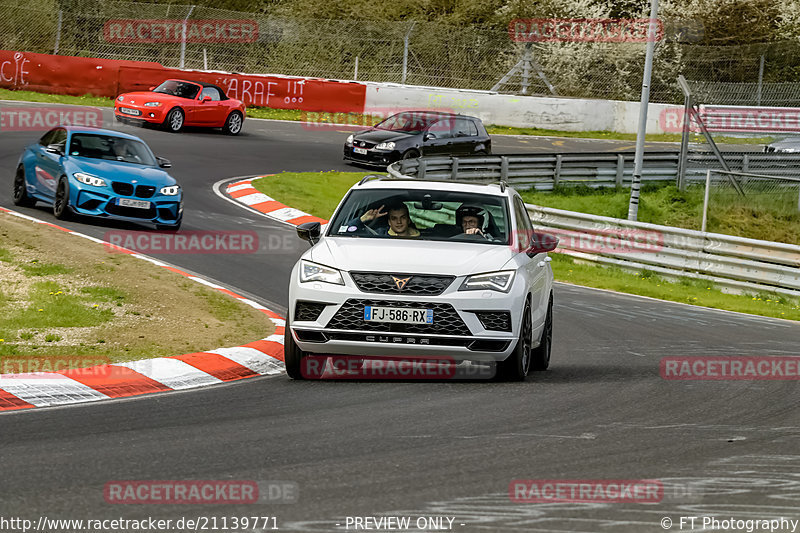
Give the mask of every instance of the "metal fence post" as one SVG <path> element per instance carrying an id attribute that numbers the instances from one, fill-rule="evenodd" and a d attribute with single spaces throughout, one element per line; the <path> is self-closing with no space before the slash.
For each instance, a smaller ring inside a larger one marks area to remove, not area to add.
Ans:
<path id="1" fill-rule="evenodd" d="M 409 46 L 409 39 L 412 32 L 413 28 L 416 23 L 415 21 L 412 21 L 411 27 L 409 29 L 404 38 L 404 47 L 403 58 L 402 73 L 401 84 L 406 85 L 407 73 L 408 58 Z"/>
<path id="2" fill-rule="evenodd" d="M 706 185 L 704 194 L 704 198 L 702 219 L 701 228 L 701 232 L 706 232 L 707 222 L 707 217 L 709 198 L 709 193 L 711 177 L 711 169 L 708 168 L 706 176 Z"/>
<path id="3" fill-rule="evenodd" d="M 615 184 L 617 188 L 622 187 L 623 183 L 624 169 L 625 163 L 624 159 L 624 155 L 618 153 L 617 158 L 617 164 Z"/>
<path id="4" fill-rule="evenodd" d="M 185 55 L 187 35 L 187 22 L 195 6 L 191 4 L 189 12 L 186 16 L 183 21 L 182 28 L 182 34 L 180 52 L 180 66 L 179 68 L 183 69 L 185 64 Z"/>
<path id="5" fill-rule="evenodd" d="M 758 80 L 757 95 L 757 105 L 759 106 L 761 105 L 762 93 L 763 78 L 765 57 L 762 53 L 760 59 Z"/>
<path id="6" fill-rule="evenodd" d="M 563 156 L 560 154 L 556 156 L 556 163 L 554 171 L 553 182 L 553 189 L 555 189 L 559 184 L 562 164 L 563 160 Z"/>
<path id="7" fill-rule="evenodd" d="M 425 179 L 426 175 L 426 167 L 427 165 L 425 160 L 420 158 L 419 160 L 418 158 L 417 178 L 420 179 Z"/>
<path id="8" fill-rule="evenodd" d="M 58 14 L 58 18 L 56 34 L 55 38 L 54 51 L 54 55 L 58 55 L 60 44 L 63 16 L 63 11 L 59 9 Z"/>
<path id="9" fill-rule="evenodd" d="M 501 181 L 508 181 L 508 176 L 509 164 L 507 156 L 501 156 L 501 162 L 500 177 Z"/>
<path id="10" fill-rule="evenodd" d="M 451 160 L 451 173 L 452 171 L 451 178 L 454 180 L 458 179 L 459 163 L 459 159 L 456 157 L 452 157 Z"/>
<path id="11" fill-rule="evenodd" d="M 745 173 L 749 171 L 749 155 L 747 154 L 743 154 L 742 163 L 742 172 L 746 172 Z"/>

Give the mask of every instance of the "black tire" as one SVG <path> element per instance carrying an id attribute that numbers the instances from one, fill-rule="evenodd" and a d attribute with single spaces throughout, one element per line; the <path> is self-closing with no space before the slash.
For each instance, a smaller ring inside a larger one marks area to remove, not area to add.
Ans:
<path id="1" fill-rule="evenodd" d="M 69 185 L 66 177 L 62 176 L 57 186 L 53 206 L 53 213 L 55 218 L 61 220 L 67 220 L 71 214 L 71 209 L 69 205 Z"/>
<path id="2" fill-rule="evenodd" d="M 531 357 L 531 347 L 532 325 L 530 299 L 528 299 L 524 308 L 518 341 L 513 352 L 506 360 L 497 363 L 497 379 L 505 381 L 524 381 L 530 369 Z"/>
<path id="3" fill-rule="evenodd" d="M 539 346 L 531 351 L 531 370 L 536 371 L 543 371 L 547 369 L 549 365 L 552 345 L 553 305 L 552 294 L 549 299 L 548 307 L 543 331 Z"/>
<path id="4" fill-rule="evenodd" d="M 408 150 L 402 154 L 402 158 L 400 159 L 411 159 L 420 157 L 420 154 L 418 150 L 414 149 L 410 149 Z"/>
<path id="5" fill-rule="evenodd" d="M 185 117 L 185 113 L 179 108 L 177 107 L 170 110 L 165 119 L 163 125 L 166 130 L 173 133 L 179 133 L 183 128 Z"/>
<path id="6" fill-rule="evenodd" d="M 301 371 L 301 367 L 303 360 L 307 355 L 298 348 L 292 336 L 288 320 L 285 324 L 284 351 L 284 361 L 287 374 L 291 379 L 300 380 L 305 379 Z"/>
<path id="7" fill-rule="evenodd" d="M 228 135 L 237 135 L 241 132 L 243 125 L 244 119 L 242 115 L 239 111 L 234 111 L 229 114 L 223 127 L 223 132 Z"/>
<path id="8" fill-rule="evenodd" d="M 32 207 L 36 202 L 36 200 L 28 196 L 26 186 L 24 171 L 24 167 L 20 165 L 17 169 L 14 180 L 13 197 L 13 201 L 14 205 L 22 207 Z"/>

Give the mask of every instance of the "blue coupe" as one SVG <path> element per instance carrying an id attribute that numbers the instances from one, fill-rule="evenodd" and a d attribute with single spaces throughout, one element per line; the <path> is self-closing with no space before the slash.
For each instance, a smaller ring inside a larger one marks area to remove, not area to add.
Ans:
<path id="1" fill-rule="evenodd" d="M 159 229 L 179 229 L 182 218 L 182 191 L 175 179 L 162 169 L 172 166 L 166 159 L 156 157 L 145 143 L 136 136 L 109 130 L 84 127 L 65 126 L 49 130 L 37 143 L 26 147 L 19 161 L 14 181 L 13 202 L 19 206 L 32 206 L 38 200 L 52 205 L 54 216 L 63 220 L 73 213 L 84 215 L 152 223 Z"/>

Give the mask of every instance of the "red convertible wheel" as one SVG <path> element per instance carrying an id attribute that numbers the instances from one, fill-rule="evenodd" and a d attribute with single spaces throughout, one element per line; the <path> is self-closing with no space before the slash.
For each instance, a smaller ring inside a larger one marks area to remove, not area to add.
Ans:
<path id="1" fill-rule="evenodd" d="M 184 123 L 184 115 L 183 111 L 179 108 L 173 108 L 168 114 L 165 120 L 164 125 L 169 132 L 176 133 L 180 132 L 183 127 Z"/>
<path id="2" fill-rule="evenodd" d="M 232 111 L 229 115 L 226 120 L 223 130 L 226 134 L 233 135 L 238 135 L 242 129 L 243 121 L 243 117 L 241 113 L 237 111 Z"/>

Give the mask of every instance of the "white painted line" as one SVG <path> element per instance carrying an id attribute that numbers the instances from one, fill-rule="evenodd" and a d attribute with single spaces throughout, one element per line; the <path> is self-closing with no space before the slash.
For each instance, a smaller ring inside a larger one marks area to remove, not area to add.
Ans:
<path id="1" fill-rule="evenodd" d="M 239 300 L 244 303 L 256 309 L 261 310 L 269 310 L 269 309 L 254 301 L 246 298 L 240 298 Z"/>
<path id="2" fill-rule="evenodd" d="M 69 233 L 86 239 L 92 241 L 96 243 L 106 245 L 111 243 L 109 243 L 101 239 L 96 238 L 88 235 L 73 231 L 70 231 Z M 114 246 L 116 245 L 111 245 Z"/>
<path id="3" fill-rule="evenodd" d="M 238 183 L 227 187 L 227 192 L 230 193 L 236 192 L 241 190 L 253 188 L 250 180 Z"/>
<path id="4" fill-rule="evenodd" d="M 278 327 L 285 327 L 286 323 L 285 319 L 273 318 L 271 318 L 272 322 Z"/>
<path id="5" fill-rule="evenodd" d="M 4 375 L 0 376 L 0 388 L 9 393 L 35 406 L 41 407 L 95 401 L 109 399 L 108 396 L 70 378 L 59 374 L 51 373 L 30 373 L 28 374 Z"/>
<path id="6" fill-rule="evenodd" d="M 194 281 L 215 289 L 221 290 L 225 289 L 225 287 L 211 282 L 202 278 L 195 276 L 188 276 L 188 278 Z M 238 299 L 242 300 L 241 298 Z"/>
<path id="7" fill-rule="evenodd" d="M 222 383 L 222 381 L 178 359 L 162 358 L 151 359 L 115 364 L 115 365 L 129 368 L 153 380 L 163 384 L 172 389 L 177 390 Z"/>
<path id="8" fill-rule="evenodd" d="M 222 348 L 208 352 L 223 356 L 259 374 L 264 375 L 281 374 L 284 370 L 284 366 L 282 362 L 253 348 L 245 347 L 235 347 L 231 348 Z"/>
<path id="9" fill-rule="evenodd" d="M 284 344 L 284 336 L 282 335 L 277 334 L 273 334 L 264 339 L 262 339 L 263 341 L 274 342 L 278 343 L 282 345 Z"/>
<path id="10" fill-rule="evenodd" d="M 272 198 L 262 193 L 255 193 L 236 198 L 236 200 L 249 206 L 259 203 L 271 201 L 275 201 Z"/>
<path id="11" fill-rule="evenodd" d="M 296 218 L 305 216 L 309 216 L 309 214 L 294 208 L 287 207 L 268 212 L 268 214 L 271 216 L 283 221 L 287 221 Z"/>
<path id="12" fill-rule="evenodd" d="M 158 266 L 165 267 L 171 266 L 167 264 L 150 257 L 144 255 L 138 254 L 131 254 L 131 256 L 140 259 L 150 262 Z"/>

